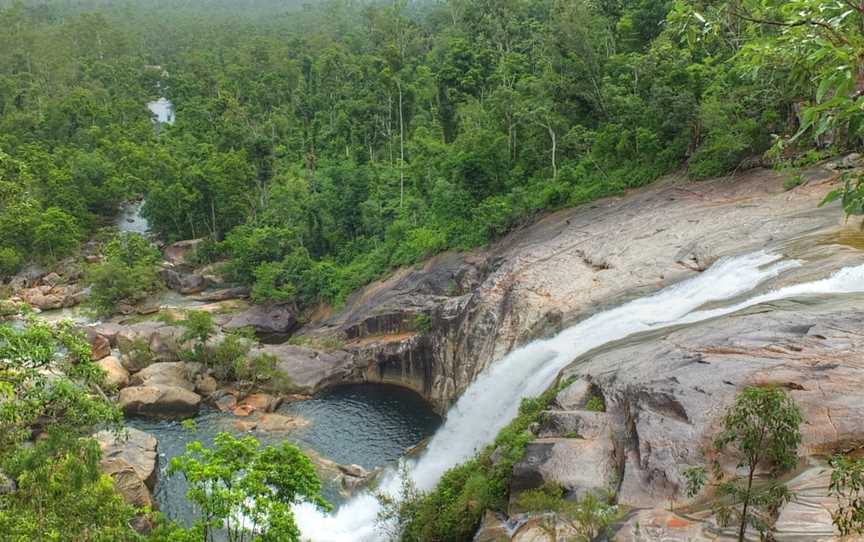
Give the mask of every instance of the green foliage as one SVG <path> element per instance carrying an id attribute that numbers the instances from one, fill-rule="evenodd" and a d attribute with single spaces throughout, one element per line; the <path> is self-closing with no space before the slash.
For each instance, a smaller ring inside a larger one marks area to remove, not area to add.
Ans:
<path id="1" fill-rule="evenodd" d="M 510 477 L 514 466 L 523 456 L 525 447 L 534 437 L 527 428 L 536 422 L 560 390 L 571 383 L 566 381 L 561 386 L 553 387 L 539 397 L 523 400 L 516 418 L 498 434 L 494 443 L 468 461 L 449 470 L 430 493 L 418 493 L 409 490 L 410 499 L 406 501 L 398 499 L 385 502 L 385 510 L 388 517 L 397 519 L 402 532 L 401 541 L 459 541 L 472 538 L 478 527 L 484 512 L 489 509 L 503 511 L 507 509 Z M 493 452 L 497 459 L 493 462 L 491 458 Z"/>
<path id="2" fill-rule="evenodd" d="M 692 498 L 699 494 L 707 482 L 707 474 L 704 467 L 694 466 L 696 467 L 689 467 L 683 470 L 682 474 L 686 482 L 685 493 L 688 498 Z"/>
<path id="3" fill-rule="evenodd" d="M 212 541 L 218 532 L 226 531 L 229 540 L 300 542 L 300 534 L 293 517 L 292 506 L 301 502 L 309 502 L 326 511 L 331 507 L 320 495 L 321 485 L 311 461 L 295 446 L 286 442 L 280 446 L 260 448 L 257 440 L 252 437 L 238 439 L 226 433 L 218 433 L 212 448 L 204 448 L 199 441 L 188 444 L 186 454 L 172 459 L 168 474 L 181 473 L 189 483 L 188 497 L 196 507 L 199 515 L 189 532 L 191 540 Z"/>
<path id="4" fill-rule="evenodd" d="M 837 501 L 838 505 L 836 510 L 832 512 L 832 521 L 842 536 L 864 534 L 864 459 L 838 455 L 831 459 L 832 472 L 829 492 Z"/>
<path id="5" fill-rule="evenodd" d="M 798 461 L 798 447 L 801 441 L 800 426 L 802 419 L 798 406 L 780 387 L 750 387 L 741 392 L 723 417 L 723 429 L 716 437 L 713 444 L 714 452 L 735 461 L 736 470 L 730 474 L 724 473 L 718 459 L 714 466 L 714 477 L 720 499 L 715 507 L 715 513 L 721 526 L 736 525 L 738 530 L 738 540 L 743 542 L 748 527 L 754 528 L 764 537 L 771 529 L 772 517 L 779 507 L 795 497 L 785 485 L 776 480 L 776 476 L 795 467 Z M 704 471 L 698 467 L 684 470 L 688 496 L 695 496 L 705 483 Z M 764 483 L 754 483 L 756 471 L 760 466 L 769 467 L 772 477 Z M 743 471 L 745 476 L 737 474 Z"/>
<path id="6" fill-rule="evenodd" d="M 15 248 L 9 247 L 0 248 L 0 276 L 10 276 L 17 272 L 20 267 L 22 262 L 22 258 L 19 252 Z"/>
<path id="7" fill-rule="evenodd" d="M 413 319 L 412 325 L 415 330 L 422 334 L 426 334 L 430 332 L 432 327 L 432 320 L 431 316 L 425 313 L 418 313 Z"/>
<path id="8" fill-rule="evenodd" d="M 91 288 L 88 304 L 99 314 L 112 314 L 120 303 L 135 303 L 142 300 L 149 294 L 159 289 L 162 285 L 158 264 L 160 257 L 158 250 L 139 234 L 127 233 L 115 237 L 104 248 L 104 261 L 93 265 L 87 270 L 86 279 Z"/>
<path id="9" fill-rule="evenodd" d="M 529 513 L 539 513 L 544 515 L 540 520 L 541 526 L 554 533 L 559 522 L 568 526 L 573 532 L 572 541 L 577 542 L 591 542 L 601 536 L 609 534 L 609 528 L 621 515 L 617 506 L 608 498 L 601 498 L 594 494 L 588 494 L 580 500 L 567 500 L 561 487 L 553 483 L 547 483 L 540 488 L 523 492 L 516 501 L 519 509 Z"/>
<path id="10" fill-rule="evenodd" d="M 598 395 L 592 395 L 585 407 L 587 411 L 598 412 L 605 412 L 606 408 L 602 397 Z"/>
<path id="11" fill-rule="evenodd" d="M 89 345 L 84 337 L 66 324 L 54 326 L 34 319 L 21 329 L 0 323 L 0 469 L 16 482 L 17 490 L 0 496 L 0 528 L 5 540 L 20 542 L 35 540 L 85 540 L 106 541 L 139 539 L 128 525 L 135 513 L 114 490 L 112 480 L 99 470 L 100 448 L 95 441 L 87 437 L 96 427 L 107 425 L 116 427 L 120 422 L 120 413 L 95 389 L 103 383 L 104 373 L 91 361 Z"/>

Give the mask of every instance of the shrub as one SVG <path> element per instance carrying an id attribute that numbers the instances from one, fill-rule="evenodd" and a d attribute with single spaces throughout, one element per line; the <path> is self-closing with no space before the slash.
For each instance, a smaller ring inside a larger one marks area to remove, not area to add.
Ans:
<path id="1" fill-rule="evenodd" d="M 162 286 L 158 265 L 160 254 L 147 240 L 135 233 L 125 233 L 117 236 L 106 245 L 104 252 L 105 257 L 104 262 L 90 266 L 85 277 L 91 288 L 89 304 L 98 314 L 112 314 L 120 302 L 137 303 Z"/>
<path id="2" fill-rule="evenodd" d="M 14 275 L 19 269 L 22 262 L 22 258 L 18 251 L 11 247 L 0 248 L 0 277 Z"/>

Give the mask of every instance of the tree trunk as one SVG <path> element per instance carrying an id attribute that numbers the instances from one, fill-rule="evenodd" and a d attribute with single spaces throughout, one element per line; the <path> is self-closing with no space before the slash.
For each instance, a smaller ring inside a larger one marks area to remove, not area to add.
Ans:
<path id="1" fill-rule="evenodd" d="M 739 528 L 738 539 L 739 542 L 744 542 L 747 523 L 747 517 L 755 469 L 755 464 L 750 469 L 748 476 L 747 490 L 746 492 L 741 515 L 741 523 Z"/>
<path id="2" fill-rule="evenodd" d="M 400 173 L 400 210 L 404 204 L 404 161 L 405 157 L 404 152 L 404 127 L 403 104 L 403 96 L 401 83 L 397 78 L 396 82 L 398 91 L 400 135 L 400 163 L 399 167 Z"/>

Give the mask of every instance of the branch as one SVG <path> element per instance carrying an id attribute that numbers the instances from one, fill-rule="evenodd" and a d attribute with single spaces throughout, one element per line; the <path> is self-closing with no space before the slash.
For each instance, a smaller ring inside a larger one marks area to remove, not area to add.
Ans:
<path id="1" fill-rule="evenodd" d="M 811 19 L 804 19 L 793 22 L 789 22 L 757 18 L 752 16 L 743 14 L 733 10 L 732 15 L 743 20 L 753 23 L 790 28 L 804 26 L 812 26 L 821 28 L 828 31 L 833 38 L 829 37 L 834 45 L 842 44 L 849 45 L 848 40 L 842 34 L 825 22 Z"/>

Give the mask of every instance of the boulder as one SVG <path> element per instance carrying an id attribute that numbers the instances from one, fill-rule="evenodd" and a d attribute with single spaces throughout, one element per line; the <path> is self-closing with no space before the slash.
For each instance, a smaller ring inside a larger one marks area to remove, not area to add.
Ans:
<path id="1" fill-rule="evenodd" d="M 232 316 L 223 327 L 230 330 L 251 327 L 256 333 L 265 334 L 284 334 L 293 331 L 298 325 L 296 309 L 292 304 L 265 304 L 263 305 L 255 305 L 244 311 Z"/>
<path id="2" fill-rule="evenodd" d="M 277 409 L 282 402 L 282 398 L 264 393 L 256 393 L 247 396 L 239 402 L 235 410 L 236 415 L 236 409 L 243 409 L 249 412 L 271 413 Z"/>
<path id="3" fill-rule="evenodd" d="M 323 352 L 303 347 L 283 343 L 278 345 L 260 345 L 250 350 L 250 356 L 262 354 L 269 354 L 278 358 L 276 368 L 280 376 L 271 383 L 267 383 L 268 389 L 282 393 L 313 393 L 325 384 L 341 380 L 343 375 L 353 369 L 353 361 L 350 355 L 344 351 Z"/>
<path id="4" fill-rule="evenodd" d="M 210 303 L 215 302 L 247 298 L 250 293 L 249 287 L 234 287 L 232 288 L 225 288 L 204 292 L 197 295 L 193 296 L 194 300 Z M 209 284 L 210 280 L 206 275 L 205 277 Z"/>
<path id="5" fill-rule="evenodd" d="M 166 247 L 163 252 L 165 260 L 174 265 L 181 265 L 189 262 L 190 257 L 204 239 L 200 238 L 198 239 L 184 240 L 176 242 Z"/>
<path id="6" fill-rule="evenodd" d="M 127 387 L 120 391 L 119 404 L 122 410 L 128 415 L 137 415 L 158 418 L 187 418 L 197 415 L 201 401 L 201 396 L 183 387 L 165 385 Z"/>
<path id="7" fill-rule="evenodd" d="M 111 351 L 111 342 L 107 337 L 97 332 L 92 328 L 87 328 L 86 332 L 86 336 L 91 347 L 92 360 L 100 360 L 110 355 Z"/>
<path id="8" fill-rule="evenodd" d="M 262 414 L 257 420 L 257 431 L 264 432 L 270 433 L 275 432 L 289 432 L 309 425 L 309 421 L 302 418 L 275 413 Z"/>
<path id="9" fill-rule="evenodd" d="M 133 386 L 166 386 L 177 387 L 192 391 L 196 390 L 192 380 L 195 376 L 189 365 L 183 362 L 159 362 L 152 364 L 133 375 L 130 381 Z"/>
<path id="10" fill-rule="evenodd" d="M 56 272 L 52 272 L 42 277 L 41 282 L 53 288 L 62 282 L 62 278 Z"/>
<path id="11" fill-rule="evenodd" d="M 203 291 L 207 288 L 207 282 L 204 277 L 195 273 L 186 273 L 180 272 L 174 269 L 167 268 L 162 270 L 161 274 L 168 288 L 172 289 L 184 295 L 196 294 Z"/>
<path id="12" fill-rule="evenodd" d="M 219 385 L 215 378 L 207 374 L 199 373 L 194 378 L 195 391 L 204 396 L 208 396 L 214 393 L 218 390 Z"/>
<path id="13" fill-rule="evenodd" d="M 157 448 L 158 444 L 156 439 L 148 433 L 134 428 L 125 428 L 117 433 L 106 430 L 100 431 L 93 436 L 99 444 L 102 452 L 102 460 L 121 459 L 130 465 L 151 490 L 155 487 L 158 471 L 157 467 L 158 459 Z"/>
<path id="14" fill-rule="evenodd" d="M 115 487 L 117 491 L 124 499 L 129 504 L 135 507 L 142 508 L 147 507 L 152 508 L 153 504 L 152 496 L 149 489 L 131 464 L 122 459 L 116 458 L 110 459 L 103 459 L 100 464 L 102 471 L 112 478 Z"/>
<path id="15" fill-rule="evenodd" d="M 96 364 L 106 372 L 106 376 L 105 381 L 108 386 L 115 389 L 121 389 L 129 385 L 129 373 L 119 360 L 113 356 L 108 356 L 99 360 Z"/>
<path id="16" fill-rule="evenodd" d="M 117 346 L 117 337 L 119 332 L 123 329 L 122 325 L 115 323 L 102 323 L 90 328 L 90 332 L 100 335 L 108 339 L 110 346 L 115 347 Z"/>

